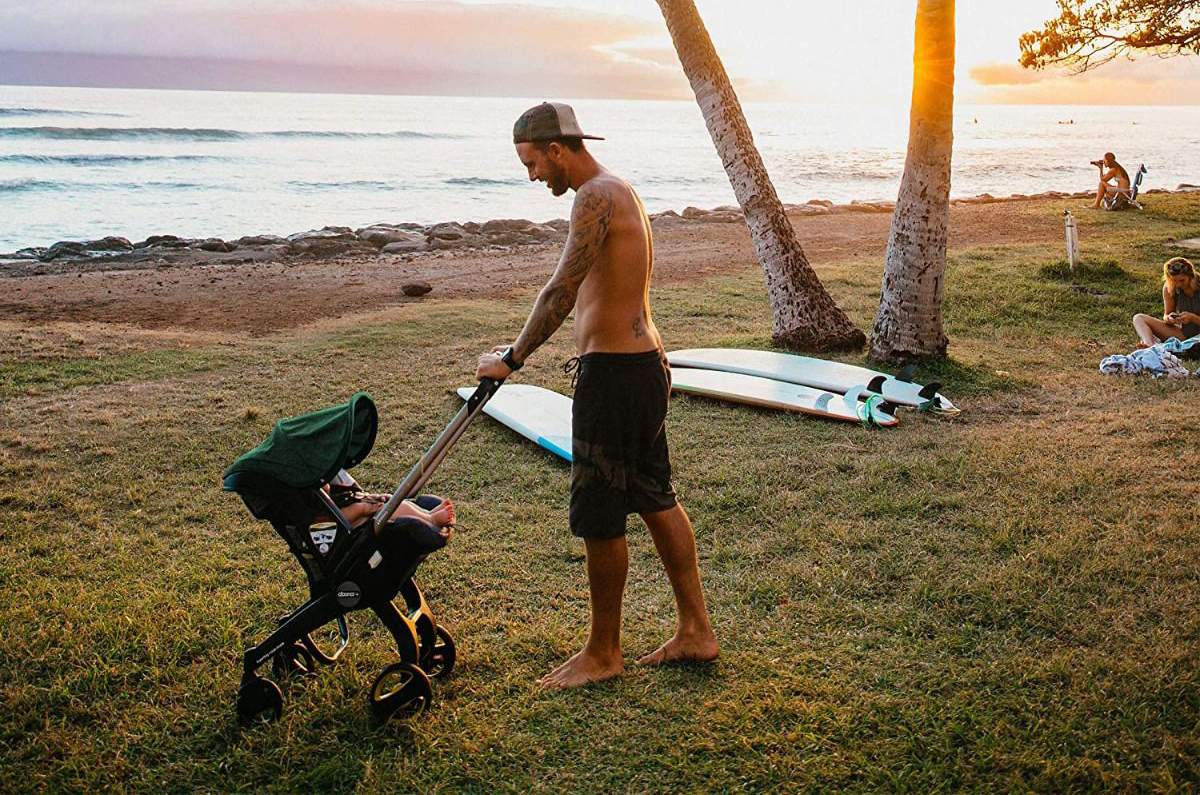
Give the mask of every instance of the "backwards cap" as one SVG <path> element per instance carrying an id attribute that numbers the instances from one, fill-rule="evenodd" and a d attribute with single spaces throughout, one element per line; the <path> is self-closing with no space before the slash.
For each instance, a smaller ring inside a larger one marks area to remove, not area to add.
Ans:
<path id="1" fill-rule="evenodd" d="M 538 142 L 566 138 L 605 140 L 601 137 L 585 134 L 580 128 L 573 109 L 565 103 L 556 103 L 544 102 L 525 111 L 514 124 L 513 135 L 513 143 Z"/>

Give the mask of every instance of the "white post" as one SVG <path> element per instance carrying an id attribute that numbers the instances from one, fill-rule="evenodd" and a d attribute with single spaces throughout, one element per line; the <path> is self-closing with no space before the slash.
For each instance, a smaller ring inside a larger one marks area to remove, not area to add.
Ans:
<path id="1" fill-rule="evenodd" d="M 1065 230 L 1067 253 L 1069 268 L 1073 271 L 1079 256 L 1078 245 L 1078 235 L 1076 221 L 1068 208 L 1064 213 L 1065 219 Z"/>

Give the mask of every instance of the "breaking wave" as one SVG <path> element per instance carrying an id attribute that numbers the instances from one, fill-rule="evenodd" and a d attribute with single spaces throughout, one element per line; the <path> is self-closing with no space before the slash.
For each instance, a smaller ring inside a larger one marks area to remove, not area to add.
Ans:
<path id="1" fill-rule="evenodd" d="M 385 132 L 361 132 L 314 130 L 289 130 L 256 132 L 213 128 L 118 127 L 74 127 L 38 126 L 34 127 L 12 127 L 0 128 L 0 138 L 28 138 L 80 140 L 138 140 L 176 140 L 210 142 L 263 139 L 322 138 L 351 139 L 425 139 L 430 138 L 445 139 L 465 137 L 446 134 L 427 133 L 404 130 Z"/>

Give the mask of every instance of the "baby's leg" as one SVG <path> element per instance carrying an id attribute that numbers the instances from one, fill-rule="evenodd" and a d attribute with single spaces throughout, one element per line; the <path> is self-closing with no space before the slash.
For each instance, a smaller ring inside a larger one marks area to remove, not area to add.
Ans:
<path id="1" fill-rule="evenodd" d="M 429 512 L 430 517 L 429 521 L 437 527 L 453 526 L 455 523 L 455 510 L 453 504 L 448 500 L 444 500 L 441 505 Z"/>
<path id="2" fill-rule="evenodd" d="M 351 526 L 355 526 L 363 519 L 374 514 L 380 507 L 379 503 L 367 502 L 354 502 L 340 509 L 343 515 Z"/>
<path id="3" fill-rule="evenodd" d="M 413 500 L 418 506 L 430 513 L 430 521 L 437 526 L 442 527 L 455 525 L 455 509 L 450 500 L 436 495 L 425 494 L 419 496 Z"/>
<path id="4" fill-rule="evenodd" d="M 452 503 L 448 500 L 443 500 L 438 504 L 423 497 L 419 497 L 420 504 L 406 499 L 392 516 L 409 516 L 421 519 L 437 527 L 453 526 L 455 517 Z M 427 510 L 420 505 L 431 505 L 433 510 Z"/>
<path id="5" fill-rule="evenodd" d="M 412 499 L 417 506 L 427 511 L 430 511 L 440 506 L 445 500 L 443 497 L 431 494 L 422 494 Z"/>

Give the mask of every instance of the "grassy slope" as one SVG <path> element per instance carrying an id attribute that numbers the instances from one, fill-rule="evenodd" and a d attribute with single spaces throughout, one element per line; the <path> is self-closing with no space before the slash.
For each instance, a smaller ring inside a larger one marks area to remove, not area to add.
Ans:
<path id="1" fill-rule="evenodd" d="M 1200 198 L 1153 197 L 1146 214 L 1080 214 L 1088 270 L 1064 274 L 1058 247 L 998 246 L 950 253 L 946 305 L 953 360 L 934 374 L 965 413 L 952 420 L 906 414 L 900 428 L 885 432 L 678 397 L 669 415 L 678 489 L 696 524 L 705 585 L 724 650 L 711 668 L 635 672 L 616 682 L 565 694 L 538 694 L 531 682 L 583 641 L 588 612 L 580 546 L 564 530 L 567 467 L 488 422 L 477 424 L 438 475 L 435 488 L 457 499 L 463 532 L 420 572 L 432 606 L 460 640 L 460 669 L 436 687 L 437 708 L 409 726 L 372 728 L 364 693 L 376 671 L 394 659 L 381 626 L 357 613 L 348 661 L 285 691 L 285 719 L 270 728 L 238 733 L 232 711 L 240 651 L 304 598 L 301 573 L 277 537 L 216 486 L 221 468 L 264 435 L 273 419 L 331 403 L 364 386 L 375 396 L 384 418 L 375 454 L 355 473 L 364 484 L 389 489 L 450 417 L 476 352 L 515 333 L 531 295 L 484 303 L 434 301 L 252 342 L 50 327 L 25 330 L 0 353 L 0 636 L 9 657 L 0 686 L 0 790 L 476 792 L 626 791 L 1172 791 L 1200 787 L 1200 537 L 1196 472 L 1194 384 L 1100 377 L 1097 359 L 1130 346 L 1129 315 L 1154 310 L 1167 239 L 1200 232 Z M 770 326 L 759 275 L 750 262 L 742 275 L 656 290 L 657 318 L 670 347 L 765 344 Z M 672 600 L 648 537 L 633 530 L 625 644 L 629 655 L 651 648 L 671 632 Z M 821 276 L 860 325 L 870 327 L 881 263 L 850 260 L 825 267 Z M 521 377 L 566 392 L 570 385 L 553 364 L 571 355 L 562 333 Z M 1027 211 L 1055 224 L 1062 207 L 1031 203 Z"/>

